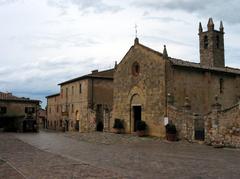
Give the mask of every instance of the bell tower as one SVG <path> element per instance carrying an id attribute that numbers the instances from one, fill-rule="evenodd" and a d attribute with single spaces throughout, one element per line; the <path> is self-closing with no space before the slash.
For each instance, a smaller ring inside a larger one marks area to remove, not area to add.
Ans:
<path id="1" fill-rule="evenodd" d="M 199 36 L 200 56 L 200 63 L 202 66 L 215 67 L 225 67 L 224 50 L 224 30 L 222 20 L 220 23 L 219 31 L 214 29 L 214 24 L 212 18 L 209 18 L 209 20 L 207 26 L 207 31 L 204 31 L 203 33 L 203 29 L 200 21 L 199 26 Z"/>

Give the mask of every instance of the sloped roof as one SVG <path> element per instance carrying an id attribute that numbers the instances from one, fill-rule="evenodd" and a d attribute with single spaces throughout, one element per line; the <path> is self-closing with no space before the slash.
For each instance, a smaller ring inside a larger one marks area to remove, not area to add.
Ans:
<path id="1" fill-rule="evenodd" d="M 57 94 L 51 94 L 53 95 L 46 96 L 46 98 L 57 97 L 55 96 L 60 96 L 60 93 L 55 93 Z"/>
<path id="2" fill-rule="evenodd" d="M 214 67 L 204 66 L 199 63 L 197 63 L 181 60 L 182 59 L 169 58 L 170 61 L 173 65 L 178 66 L 193 68 L 197 68 L 202 70 L 206 70 L 228 73 L 236 74 L 240 75 L 240 69 L 228 67 Z"/>
<path id="3" fill-rule="evenodd" d="M 57 85 L 62 85 L 70 83 L 81 80 L 89 78 L 102 79 L 109 80 L 113 80 L 113 77 L 114 69 L 110 69 L 108 70 L 101 71 L 97 72 L 99 71 L 94 71 L 90 74 L 85 75 L 72 79 L 69 80 L 61 83 Z"/>
<path id="4" fill-rule="evenodd" d="M 171 63 L 172 65 L 177 66 L 189 68 L 193 68 L 206 71 L 210 71 L 221 72 L 235 74 L 240 75 L 240 69 L 236 68 L 228 67 L 214 67 L 204 66 L 199 63 L 198 63 L 187 61 L 180 59 L 173 58 L 169 57 L 168 59 Z M 150 48 L 139 43 L 133 45 L 138 45 L 149 51 L 150 51 L 162 57 L 163 57 L 163 55 L 162 53 Z"/>
<path id="5" fill-rule="evenodd" d="M 13 93 L 6 93 L 0 92 L 0 101 L 14 101 L 29 102 L 38 103 L 41 101 L 39 100 L 35 100 L 28 98 L 22 97 L 18 97 L 11 94 Z"/>

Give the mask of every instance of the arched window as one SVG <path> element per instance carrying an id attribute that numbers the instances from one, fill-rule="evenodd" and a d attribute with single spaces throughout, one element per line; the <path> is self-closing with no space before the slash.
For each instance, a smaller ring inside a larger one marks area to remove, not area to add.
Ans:
<path id="1" fill-rule="evenodd" d="M 204 48 L 207 49 L 208 47 L 208 36 L 206 34 L 204 37 Z"/>
<path id="2" fill-rule="evenodd" d="M 135 77 L 136 76 L 140 73 L 140 64 L 139 66 L 138 62 L 134 62 L 132 66 L 132 73 Z"/>

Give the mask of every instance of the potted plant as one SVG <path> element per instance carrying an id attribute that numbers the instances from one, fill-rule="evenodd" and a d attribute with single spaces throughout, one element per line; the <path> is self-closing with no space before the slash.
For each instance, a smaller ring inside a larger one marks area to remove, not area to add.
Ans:
<path id="1" fill-rule="evenodd" d="M 114 122 L 113 129 L 116 131 L 114 132 L 118 134 L 122 133 L 122 132 L 124 128 L 124 127 L 123 123 L 121 119 L 116 118 Z"/>
<path id="2" fill-rule="evenodd" d="M 176 141 L 177 137 L 175 136 L 177 136 L 177 132 L 176 127 L 174 124 L 170 123 L 165 126 L 166 130 L 166 136 L 167 140 L 172 141 Z"/>
<path id="3" fill-rule="evenodd" d="M 147 126 L 145 122 L 146 121 L 137 121 L 136 126 L 137 135 L 140 137 L 146 136 L 145 135 L 145 133 Z"/>

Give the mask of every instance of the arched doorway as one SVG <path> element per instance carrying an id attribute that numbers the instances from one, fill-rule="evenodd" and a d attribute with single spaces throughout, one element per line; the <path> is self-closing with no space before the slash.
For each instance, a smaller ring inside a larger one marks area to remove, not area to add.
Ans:
<path id="1" fill-rule="evenodd" d="M 140 96 L 138 94 L 134 94 L 131 99 L 130 108 L 131 108 L 130 111 L 131 111 L 130 118 L 130 132 L 135 132 L 136 130 L 136 126 L 137 122 L 142 120 L 142 104 Z"/>
<path id="2" fill-rule="evenodd" d="M 75 130 L 78 131 L 79 131 L 80 123 L 80 115 L 78 110 L 77 109 L 75 116 Z"/>
<path id="3" fill-rule="evenodd" d="M 104 129 L 103 122 L 103 105 L 101 104 L 97 104 L 96 108 L 97 106 L 96 113 L 96 131 L 104 132 L 103 131 L 103 127 Z"/>

